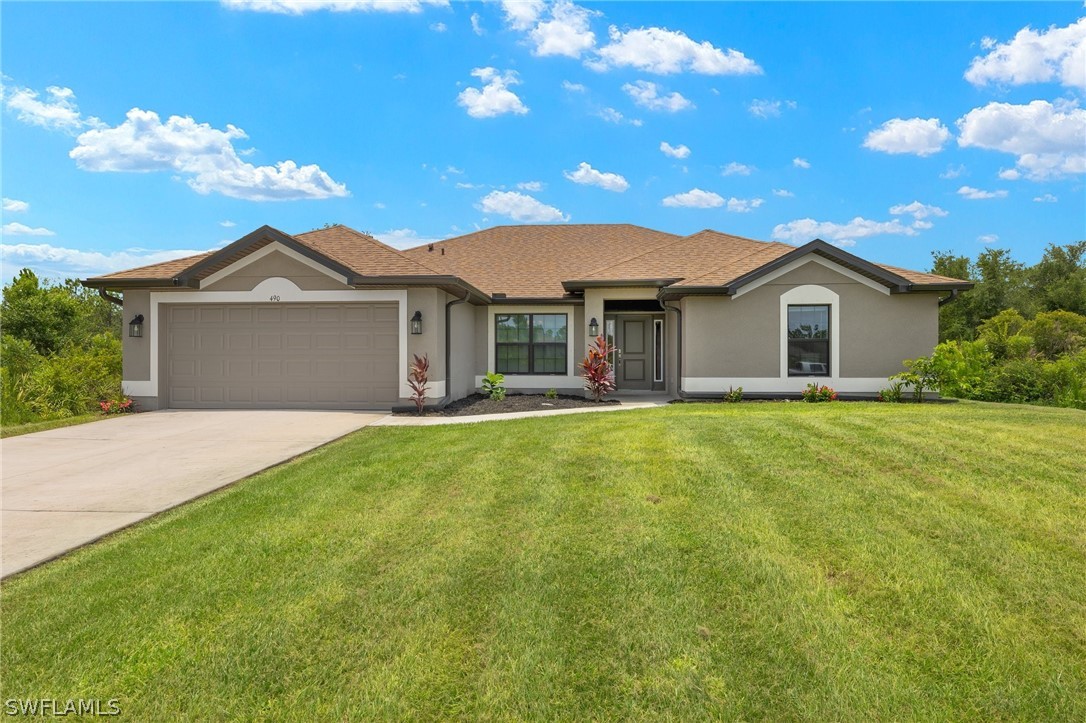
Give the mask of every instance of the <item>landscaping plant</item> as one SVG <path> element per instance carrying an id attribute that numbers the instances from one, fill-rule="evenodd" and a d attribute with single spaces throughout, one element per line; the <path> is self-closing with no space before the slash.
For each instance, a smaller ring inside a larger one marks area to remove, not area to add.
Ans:
<path id="1" fill-rule="evenodd" d="M 592 396 L 595 402 L 599 402 L 607 394 L 611 392 L 616 388 L 613 368 L 608 357 L 615 351 L 615 347 L 609 343 L 604 335 L 599 335 L 588 349 L 585 357 L 581 364 L 585 388 Z"/>
<path id="2" fill-rule="evenodd" d="M 551 388 L 546 391 L 544 396 L 548 399 L 557 399 L 558 393 L 555 388 Z"/>
<path id="3" fill-rule="evenodd" d="M 424 354 L 421 358 L 416 354 L 410 367 L 408 379 L 408 385 L 412 391 L 411 400 L 415 403 L 417 412 L 421 416 L 423 412 L 428 390 L 429 376 L 429 366 L 428 355 Z"/>
<path id="4" fill-rule="evenodd" d="M 492 372 L 488 372 L 484 377 L 482 383 L 482 391 L 491 399 L 495 401 L 501 401 L 505 399 L 506 391 L 504 384 L 505 379 L 503 374 Z"/>
<path id="5" fill-rule="evenodd" d="M 743 395 L 743 388 L 741 387 L 735 388 L 729 387 L 729 390 L 724 394 L 723 401 L 726 403 L 737 403 L 742 401 Z"/>
<path id="6" fill-rule="evenodd" d="M 838 395 L 835 390 L 828 386 L 823 385 L 821 386 L 815 383 L 810 383 L 801 393 L 803 401 L 811 403 L 828 402 L 836 400 Z"/>

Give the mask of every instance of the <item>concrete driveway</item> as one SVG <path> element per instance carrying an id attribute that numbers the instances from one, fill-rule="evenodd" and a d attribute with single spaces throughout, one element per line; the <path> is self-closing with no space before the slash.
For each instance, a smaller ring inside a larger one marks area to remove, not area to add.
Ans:
<path id="1" fill-rule="evenodd" d="M 2 456 L 2 529 L 0 535 L 0 576 L 6 576 L 57 556 L 135 522 L 199 496 L 333 440 L 381 418 L 385 414 L 342 411 L 190 411 L 169 410 L 115 418 L 0 440 Z"/>

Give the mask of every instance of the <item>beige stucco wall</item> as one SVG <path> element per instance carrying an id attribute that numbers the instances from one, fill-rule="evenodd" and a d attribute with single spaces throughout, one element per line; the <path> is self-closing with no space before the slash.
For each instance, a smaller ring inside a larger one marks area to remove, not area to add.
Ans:
<path id="1" fill-rule="evenodd" d="M 475 353 L 476 333 L 476 308 L 466 302 L 450 306 L 450 351 L 449 366 L 450 386 L 449 393 L 454 399 L 466 396 L 473 392 L 475 385 L 474 381 L 476 373 Z M 447 296 L 446 301 L 453 301 L 457 297 Z"/>
<path id="2" fill-rule="evenodd" d="M 407 348 L 408 366 L 415 355 L 422 356 L 427 354 L 430 364 L 430 378 L 432 382 L 445 382 L 445 360 L 444 356 L 445 322 L 444 305 L 448 295 L 439 289 L 431 288 L 410 288 L 407 294 L 407 315 L 409 321 L 417 310 L 422 312 L 423 326 L 423 333 L 419 335 L 410 334 L 410 320 L 408 324 Z"/>
<path id="3" fill-rule="evenodd" d="M 474 390 L 476 377 L 480 377 L 493 370 L 490 366 L 492 339 L 493 315 L 505 311 L 512 313 L 529 313 L 536 307 L 547 309 L 538 313 L 551 313 L 557 310 L 568 315 L 567 333 L 572 343 L 573 376 L 577 376 L 580 362 L 586 351 L 585 320 L 585 308 L 578 304 L 528 304 L 498 305 L 473 307 L 472 351 L 475 374 L 472 380 Z M 575 393 L 581 389 L 580 381 L 564 375 L 544 379 L 533 385 L 528 385 L 516 375 L 507 375 L 506 384 L 509 389 L 518 392 L 542 392 L 553 387 L 564 393 Z"/>
<path id="4" fill-rule="evenodd" d="M 242 267 L 213 283 L 202 288 L 209 291 L 249 291 L 267 278 L 280 277 L 289 279 L 302 290 L 345 290 L 351 287 L 306 264 L 277 251 L 274 251 Z"/>
<path id="5" fill-rule="evenodd" d="M 884 294 L 858 281 L 815 262 L 808 263 L 741 296 L 690 296 L 683 299 L 684 329 L 684 377 L 751 378 L 779 377 L 782 334 L 780 312 L 781 294 L 804 284 L 822 286 L 839 295 L 840 321 L 834 332 L 840 338 L 840 357 L 837 361 L 838 377 L 883 378 L 902 370 L 902 360 L 930 354 L 938 338 L 938 294 Z"/>

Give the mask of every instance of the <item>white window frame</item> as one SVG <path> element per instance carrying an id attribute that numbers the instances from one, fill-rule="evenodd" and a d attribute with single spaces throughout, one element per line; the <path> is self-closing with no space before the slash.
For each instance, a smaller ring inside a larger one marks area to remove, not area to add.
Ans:
<path id="1" fill-rule="evenodd" d="M 579 387 L 583 385 L 583 380 L 575 372 L 574 344 L 577 306 L 569 305 L 492 305 L 488 307 L 487 344 L 487 373 L 495 370 L 496 344 L 496 316 L 511 314 L 564 314 L 567 318 L 567 367 L 565 375 L 557 374 L 534 375 L 516 374 L 506 375 L 506 387 L 510 389 L 529 388 L 562 388 Z M 483 376 L 476 376 L 476 387 L 481 386 Z"/>
<path id="2" fill-rule="evenodd" d="M 665 377 L 665 373 L 664 369 L 666 361 L 666 357 L 664 350 L 666 345 L 664 325 L 664 320 L 661 318 L 653 318 L 653 362 L 654 368 L 653 383 L 662 383 Z M 659 364 L 657 369 L 657 359 L 659 359 Z"/>
<path id="3" fill-rule="evenodd" d="M 828 376 L 809 377 L 811 381 L 838 379 L 840 375 L 840 296 L 830 289 L 819 285 L 803 285 L 790 289 L 780 295 L 780 326 L 779 330 L 780 352 L 780 379 L 790 379 L 788 372 L 788 307 L 792 305 L 828 305 L 830 309 L 830 347 L 829 372 Z M 806 377 L 796 376 L 792 379 L 806 379 Z"/>

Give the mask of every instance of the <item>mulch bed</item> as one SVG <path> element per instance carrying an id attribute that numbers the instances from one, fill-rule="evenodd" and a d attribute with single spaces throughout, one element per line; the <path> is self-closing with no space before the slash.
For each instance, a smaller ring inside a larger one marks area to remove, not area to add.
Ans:
<path id="1" fill-rule="evenodd" d="M 452 402 L 442 409 L 427 412 L 427 416 L 461 416 L 487 414 L 498 414 L 556 409 L 566 409 L 584 407 L 594 407 L 618 404 L 617 400 L 604 400 L 598 403 L 580 396 L 564 395 L 551 399 L 541 394 L 511 394 L 501 401 L 492 400 L 487 396 L 478 393 Z M 399 415 L 413 417 L 414 413 L 400 412 Z"/>

